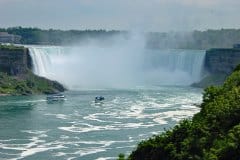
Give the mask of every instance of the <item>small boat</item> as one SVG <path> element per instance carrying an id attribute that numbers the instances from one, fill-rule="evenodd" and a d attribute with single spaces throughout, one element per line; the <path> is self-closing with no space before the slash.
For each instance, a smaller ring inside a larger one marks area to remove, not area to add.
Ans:
<path id="1" fill-rule="evenodd" d="M 47 100 L 50 101 L 60 101 L 65 100 L 65 96 L 63 94 L 57 93 L 59 94 L 52 94 L 47 96 Z"/>
<path id="2" fill-rule="evenodd" d="M 98 96 L 96 97 L 95 98 L 95 103 L 100 102 L 102 102 L 105 98 L 102 96 Z"/>

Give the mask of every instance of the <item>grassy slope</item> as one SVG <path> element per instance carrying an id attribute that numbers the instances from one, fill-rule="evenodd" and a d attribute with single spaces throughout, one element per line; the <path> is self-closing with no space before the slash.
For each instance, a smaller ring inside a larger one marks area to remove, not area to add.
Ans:
<path id="1" fill-rule="evenodd" d="M 45 94 L 49 93 L 53 93 L 63 91 L 65 90 L 59 83 L 45 79 L 46 78 L 39 77 L 35 75 L 30 71 L 25 75 L 19 76 L 10 76 L 4 73 L 1 73 L 0 71 L 0 94 L 5 95 L 5 94 L 10 95 L 21 95 L 40 94 L 45 93 Z"/>
<path id="2" fill-rule="evenodd" d="M 6 45 L 4 45 L 0 44 L 0 50 L 5 50 L 16 51 L 20 50 L 20 51 L 24 50 L 24 47 L 22 46 Z"/>
<path id="3" fill-rule="evenodd" d="M 235 160 L 240 160 L 240 65 L 235 70 L 226 80 L 223 86 L 206 88 L 203 95 L 203 102 L 201 105 L 201 111 L 190 120 L 183 120 L 180 124 L 160 135 L 154 136 L 147 140 L 140 142 L 136 148 L 127 159 L 134 160 L 189 160 L 200 160 L 204 159 L 219 160 L 226 160 L 230 159 Z M 124 156 L 120 154 L 119 159 L 123 160 Z"/>
<path id="4" fill-rule="evenodd" d="M 213 74 L 211 75 L 212 74 L 208 75 L 201 80 L 200 82 L 194 83 L 190 86 L 195 87 L 204 88 L 210 86 L 215 85 L 213 86 L 218 86 L 222 85 L 225 80 L 228 76 L 227 74 Z"/>

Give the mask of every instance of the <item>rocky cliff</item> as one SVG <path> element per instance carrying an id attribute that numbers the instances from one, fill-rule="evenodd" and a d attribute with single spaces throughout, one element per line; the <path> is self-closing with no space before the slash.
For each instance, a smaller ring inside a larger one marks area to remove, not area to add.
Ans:
<path id="1" fill-rule="evenodd" d="M 17 75 L 26 74 L 28 70 L 32 68 L 31 61 L 31 59 L 28 53 L 28 49 L 23 47 L 9 46 L 1 46 L 0 49 L 0 72 L 3 72 L 8 74 L 9 75 Z"/>
<path id="2" fill-rule="evenodd" d="M 31 70 L 32 66 L 32 61 L 27 48 L 21 47 L 12 46 L 0 45 L 0 95 L 24 95 L 39 94 L 46 93 L 44 94 L 52 93 L 61 92 L 65 90 L 65 88 L 59 83 L 55 81 L 52 81 L 45 78 L 34 75 Z"/>
<path id="3" fill-rule="evenodd" d="M 208 72 L 212 74 L 230 74 L 233 70 L 240 62 L 240 49 L 236 48 L 231 48 L 229 49 L 211 49 L 206 51 L 205 67 Z"/>
<path id="4" fill-rule="evenodd" d="M 206 87 L 212 85 L 220 85 L 223 83 L 227 76 L 231 75 L 230 74 L 234 69 L 240 62 L 240 48 L 217 48 L 215 49 L 211 49 L 206 51 L 205 62 L 204 68 L 206 72 L 206 76 L 198 83 L 193 84 L 193 86 L 200 87 Z"/>

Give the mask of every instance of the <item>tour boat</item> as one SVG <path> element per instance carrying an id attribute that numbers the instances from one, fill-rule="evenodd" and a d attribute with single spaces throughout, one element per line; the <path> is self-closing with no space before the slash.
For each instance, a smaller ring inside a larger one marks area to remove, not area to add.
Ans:
<path id="1" fill-rule="evenodd" d="M 99 96 L 95 97 L 95 102 L 97 103 L 98 102 L 102 102 L 105 98 L 102 96 Z"/>
<path id="2" fill-rule="evenodd" d="M 47 96 L 47 100 L 50 101 L 60 101 L 65 100 L 65 96 L 63 94 L 57 93 L 59 94 L 52 94 Z"/>

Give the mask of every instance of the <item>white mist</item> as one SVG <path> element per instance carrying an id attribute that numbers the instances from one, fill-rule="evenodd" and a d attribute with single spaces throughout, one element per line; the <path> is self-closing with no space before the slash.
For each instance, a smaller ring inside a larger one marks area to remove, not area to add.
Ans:
<path id="1" fill-rule="evenodd" d="M 203 51 L 169 50 L 149 50 L 145 49 L 145 42 L 143 37 L 139 36 L 139 34 L 135 34 L 127 38 L 120 37 L 116 38 L 108 45 L 98 45 L 95 43 L 90 43 L 83 46 L 61 47 L 45 47 L 35 46 L 29 47 L 34 67 L 34 73 L 40 76 L 43 76 L 53 80 L 57 80 L 65 85 L 70 89 L 76 90 L 83 89 L 121 88 L 127 88 L 141 85 L 188 85 L 199 80 L 201 76 L 202 67 L 205 55 Z"/>

